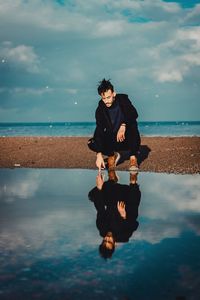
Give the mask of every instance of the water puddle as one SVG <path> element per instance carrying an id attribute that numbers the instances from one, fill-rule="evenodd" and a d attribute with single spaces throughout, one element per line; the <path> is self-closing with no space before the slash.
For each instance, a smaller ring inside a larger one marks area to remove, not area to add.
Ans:
<path id="1" fill-rule="evenodd" d="M 24 169 L 0 169 L 0 299 L 103 299 L 135 299 L 139 300 L 154 299 L 200 299 L 200 262 L 199 258 L 200 248 L 200 175 L 179 175 L 151 173 L 140 173 L 137 178 L 126 172 L 118 172 L 110 175 L 110 181 L 106 172 L 104 176 L 104 183 L 94 170 Z M 111 236 L 107 234 L 107 239 L 102 240 L 108 232 L 112 232 Z M 97 189 L 96 181 L 100 189 L 103 183 L 102 190 Z M 98 249 L 103 240 L 103 246 Z"/>

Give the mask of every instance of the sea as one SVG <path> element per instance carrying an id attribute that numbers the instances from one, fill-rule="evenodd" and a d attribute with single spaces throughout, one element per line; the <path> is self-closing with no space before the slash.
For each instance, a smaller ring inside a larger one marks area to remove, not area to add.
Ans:
<path id="1" fill-rule="evenodd" d="M 71 137 L 76 136 L 92 136 L 95 129 L 95 122 L 43 122 L 25 123 L 20 122 L 16 123 L 0 123 L 0 137 L 15 136 L 67 136 Z M 200 121 L 176 121 L 170 122 L 163 121 L 161 122 L 138 122 L 140 134 L 143 136 L 200 136 Z"/>

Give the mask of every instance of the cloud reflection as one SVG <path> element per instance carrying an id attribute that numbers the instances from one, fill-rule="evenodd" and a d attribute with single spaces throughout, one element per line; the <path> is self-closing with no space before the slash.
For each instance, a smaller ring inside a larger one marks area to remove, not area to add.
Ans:
<path id="1" fill-rule="evenodd" d="M 0 196 L 1 214 L 1 245 L 6 248 L 15 249 L 29 245 L 34 249 L 48 249 L 50 244 L 55 246 L 54 251 L 46 251 L 46 255 L 55 255 L 56 252 L 67 253 L 67 249 L 82 249 L 85 247 L 90 247 L 94 248 L 99 244 L 100 238 L 95 227 L 95 210 L 87 198 L 88 192 L 93 186 L 96 175 L 96 171 L 80 170 L 30 170 L 17 169 L 13 170 L 4 170 L 0 172 L 1 183 Z M 138 220 L 140 225 L 133 238 L 134 242 L 145 241 L 153 244 L 161 242 L 164 239 L 178 237 L 185 231 L 192 231 L 198 236 L 200 232 L 199 216 L 200 208 L 199 175 L 176 175 L 145 173 L 140 173 L 138 180 L 142 194 L 142 198 L 139 210 L 139 216 Z M 127 172 L 119 172 L 120 183 L 127 182 Z"/>
<path id="2" fill-rule="evenodd" d="M 157 243 L 166 238 L 178 237 L 183 231 L 191 230 L 195 232 L 195 234 L 199 235 L 200 227 L 196 220 L 198 218 L 200 210 L 200 192 L 199 188 L 200 184 L 200 175 L 176 175 L 147 173 L 143 174 L 142 181 L 143 200 L 141 205 L 140 214 L 141 217 L 144 221 L 141 226 L 139 232 L 136 233 L 136 237 L 140 240 L 145 240 L 151 243 Z M 151 220 L 151 226 L 148 225 Z"/>
<path id="3" fill-rule="evenodd" d="M 12 202 L 16 200 L 17 199 L 28 199 L 34 196 L 34 195 L 37 191 L 39 186 L 39 173 L 34 171 L 24 170 L 23 174 L 19 174 L 19 175 L 16 174 L 16 170 L 10 171 L 6 170 L 2 172 L 0 172 L 0 201 L 7 202 Z"/>

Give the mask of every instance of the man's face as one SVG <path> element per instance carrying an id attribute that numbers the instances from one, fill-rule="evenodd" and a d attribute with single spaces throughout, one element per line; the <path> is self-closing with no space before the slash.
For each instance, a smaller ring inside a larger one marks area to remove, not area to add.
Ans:
<path id="1" fill-rule="evenodd" d="M 106 248 L 112 250 L 115 245 L 115 244 L 112 234 L 109 234 L 109 233 L 104 237 L 103 242 L 103 243 Z"/>
<path id="2" fill-rule="evenodd" d="M 112 103 L 113 104 L 116 93 L 109 89 L 110 90 L 105 91 L 107 92 L 101 93 L 102 102 L 103 101 L 107 107 L 111 107 Z"/>

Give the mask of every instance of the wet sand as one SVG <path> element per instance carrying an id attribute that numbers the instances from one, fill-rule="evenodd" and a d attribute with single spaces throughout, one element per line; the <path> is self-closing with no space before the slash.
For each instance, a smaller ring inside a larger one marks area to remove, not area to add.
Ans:
<path id="1" fill-rule="evenodd" d="M 95 154 L 88 149 L 87 144 L 88 137 L 0 137 L 0 168 L 12 168 L 16 167 L 29 168 L 73 168 L 96 169 L 95 162 Z M 142 137 L 142 140 L 138 159 L 140 164 L 140 171 L 175 173 L 176 174 L 191 174 L 200 173 L 200 137 Z M 129 161 L 126 161 L 117 166 L 117 170 L 127 170 Z"/>

